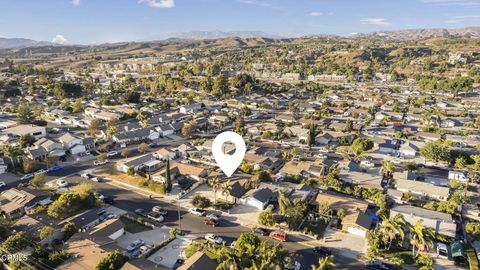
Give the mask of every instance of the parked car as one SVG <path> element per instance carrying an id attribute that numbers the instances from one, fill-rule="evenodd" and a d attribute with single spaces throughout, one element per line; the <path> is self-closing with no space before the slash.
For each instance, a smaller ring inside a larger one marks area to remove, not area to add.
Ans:
<path id="1" fill-rule="evenodd" d="M 285 260 L 285 264 L 284 268 L 287 270 L 300 270 L 301 268 L 301 264 L 297 261 L 293 259 L 290 257 L 286 257 Z"/>
<path id="2" fill-rule="evenodd" d="M 140 209 L 136 209 L 134 212 L 139 215 L 145 217 L 147 217 L 148 213 L 145 209 L 139 208 Z"/>
<path id="3" fill-rule="evenodd" d="M 56 181 L 57 186 L 61 188 L 66 187 L 70 184 L 69 183 L 62 179 L 60 179 Z"/>
<path id="4" fill-rule="evenodd" d="M 103 181 L 103 177 L 98 176 L 96 177 L 91 178 L 92 181 L 97 182 L 102 182 Z"/>
<path id="5" fill-rule="evenodd" d="M 220 216 L 212 213 L 211 213 L 206 216 L 206 217 L 211 220 L 219 221 L 220 220 Z"/>
<path id="6" fill-rule="evenodd" d="M 105 214 L 107 210 L 105 209 L 107 208 L 102 207 L 97 210 L 97 215 L 101 216 L 101 215 Z"/>
<path id="7" fill-rule="evenodd" d="M 116 215 L 110 212 L 106 212 L 104 213 L 99 217 L 99 221 L 102 222 L 106 220 L 112 219 L 116 218 Z"/>
<path id="8" fill-rule="evenodd" d="M 163 222 L 164 221 L 164 217 L 159 213 L 155 212 L 152 211 L 147 214 L 147 218 L 148 218 L 155 221 L 159 222 Z"/>
<path id="9" fill-rule="evenodd" d="M 328 249 L 324 247 L 315 247 L 313 248 L 313 252 L 314 252 L 318 254 L 322 257 L 326 257 L 332 254 L 332 252 Z"/>
<path id="10" fill-rule="evenodd" d="M 87 179 L 89 179 L 93 177 L 94 176 L 88 173 L 84 173 L 80 175 L 82 176 L 80 177 Z"/>
<path id="11" fill-rule="evenodd" d="M 107 153 L 106 156 L 110 158 L 110 157 L 114 157 L 118 155 L 118 152 L 116 151 L 111 151 Z"/>
<path id="12" fill-rule="evenodd" d="M 152 211 L 155 212 L 156 212 L 164 216 L 166 216 L 168 214 L 167 209 L 166 211 L 163 207 L 159 206 L 154 206 L 153 208 L 152 206 Z"/>
<path id="13" fill-rule="evenodd" d="M 42 175 L 47 173 L 48 171 L 44 169 L 42 169 L 37 171 L 33 174 L 36 175 Z"/>
<path id="14" fill-rule="evenodd" d="M 287 235 L 285 232 L 281 231 L 278 231 L 279 230 L 275 231 L 272 231 L 269 235 L 270 238 L 284 242 L 287 241 Z"/>
<path id="15" fill-rule="evenodd" d="M 208 219 L 208 218 L 204 220 L 204 224 L 214 227 L 218 226 L 219 224 L 219 222 L 218 221 L 213 219 Z"/>
<path id="16" fill-rule="evenodd" d="M 94 165 L 97 166 L 99 166 L 107 164 L 109 161 L 107 160 L 103 161 L 94 161 Z"/>
<path id="17" fill-rule="evenodd" d="M 205 238 L 208 242 L 212 242 L 220 245 L 221 244 L 223 243 L 223 239 L 219 236 L 212 234 L 207 234 L 206 233 Z"/>
<path id="18" fill-rule="evenodd" d="M 182 264 L 183 266 L 184 260 L 182 259 L 177 259 L 172 269 L 174 270 L 178 269 Z"/>
<path id="19" fill-rule="evenodd" d="M 50 172 L 53 172 L 62 170 L 64 167 L 60 165 L 55 166 L 51 167 L 46 171 Z"/>
<path id="20" fill-rule="evenodd" d="M 252 233 L 256 234 L 260 234 L 260 235 L 264 236 L 268 235 L 268 230 L 260 227 L 256 227 L 252 229 Z"/>
<path id="21" fill-rule="evenodd" d="M 236 245 L 236 241 L 234 241 L 230 244 L 230 248 L 233 249 L 234 249 Z"/>
<path id="22" fill-rule="evenodd" d="M 145 241 L 141 240 L 142 239 L 138 239 L 128 245 L 127 247 L 127 251 L 129 252 L 133 252 L 134 251 L 140 247 L 145 244 Z"/>
<path id="23" fill-rule="evenodd" d="M 190 213 L 194 215 L 201 216 L 205 216 L 206 214 L 205 210 L 204 210 L 197 208 L 191 208 L 189 209 L 189 213 Z"/>
<path id="24" fill-rule="evenodd" d="M 34 175 L 32 174 L 27 174 L 23 176 L 19 179 L 23 181 L 28 180 L 32 178 L 33 178 Z"/>
<path id="25" fill-rule="evenodd" d="M 2 181 L 0 183 L 0 187 L 5 187 L 6 185 L 6 183 Z"/>
<path id="26" fill-rule="evenodd" d="M 105 196 L 103 199 L 104 202 L 108 204 L 114 204 L 114 197 L 112 196 Z"/>

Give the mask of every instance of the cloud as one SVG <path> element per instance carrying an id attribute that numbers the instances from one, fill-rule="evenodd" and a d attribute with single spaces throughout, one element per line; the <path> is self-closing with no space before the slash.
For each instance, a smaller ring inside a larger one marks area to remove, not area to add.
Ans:
<path id="1" fill-rule="evenodd" d="M 480 0 L 421 0 L 423 3 L 430 4 L 446 6 L 473 6 L 480 5 Z"/>
<path id="2" fill-rule="evenodd" d="M 386 20 L 388 19 L 382 18 L 364 18 L 360 20 L 361 24 L 369 25 L 373 25 L 384 26 L 391 25 L 391 23 Z"/>
<path id="3" fill-rule="evenodd" d="M 244 4 L 254 5 L 267 8 L 274 9 L 280 9 L 280 8 L 264 1 L 258 0 L 237 0 L 235 1 Z"/>
<path id="4" fill-rule="evenodd" d="M 309 16 L 318 17 L 318 16 L 322 16 L 323 14 L 323 13 L 318 11 L 314 11 L 314 12 L 309 13 Z"/>
<path id="5" fill-rule="evenodd" d="M 55 43 L 63 45 L 68 44 L 68 40 L 62 35 L 59 34 L 55 36 L 52 40 L 53 43 Z"/>
<path id="6" fill-rule="evenodd" d="M 71 0 L 71 3 L 76 6 L 79 6 L 81 4 L 81 0 Z"/>
<path id="7" fill-rule="evenodd" d="M 142 3 L 146 3 L 149 7 L 156 8 L 171 8 L 175 7 L 175 0 L 140 0 L 137 2 Z"/>

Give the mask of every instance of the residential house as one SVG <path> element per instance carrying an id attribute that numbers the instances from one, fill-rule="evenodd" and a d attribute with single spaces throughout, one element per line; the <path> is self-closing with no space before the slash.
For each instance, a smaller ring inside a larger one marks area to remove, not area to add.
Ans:
<path id="1" fill-rule="evenodd" d="M 247 162 L 253 166 L 254 170 L 269 170 L 273 172 L 276 172 L 280 167 L 283 163 L 282 159 L 264 156 L 248 153 L 247 152 L 244 158 Z"/>
<path id="2" fill-rule="evenodd" d="M 328 131 L 317 135 L 316 138 L 316 144 L 319 145 L 323 146 L 332 145 L 347 144 L 351 144 L 353 142 L 354 138 L 352 134 L 340 132 L 334 132 Z"/>
<path id="3" fill-rule="evenodd" d="M 447 187 L 437 186 L 427 182 L 418 181 L 412 180 L 412 175 L 410 171 L 406 171 L 402 173 L 398 172 L 394 173 L 393 177 L 396 181 L 396 190 L 403 192 L 411 192 L 412 194 L 420 199 L 433 199 L 443 201 L 447 200 L 450 192 L 450 189 Z"/>
<path id="4" fill-rule="evenodd" d="M 177 270 L 199 270 L 216 269 L 218 265 L 217 261 L 213 260 L 202 251 L 198 251 L 195 253 L 186 260 L 185 261 Z"/>
<path id="5" fill-rule="evenodd" d="M 8 167 L 3 158 L 0 158 L 0 174 L 6 173 L 8 168 Z"/>
<path id="6" fill-rule="evenodd" d="M 279 174 L 282 176 L 292 175 L 297 176 L 297 175 L 305 177 L 319 177 L 325 175 L 328 171 L 328 166 L 321 164 L 317 164 L 309 162 L 303 161 L 289 161 L 279 170 Z"/>
<path id="7" fill-rule="evenodd" d="M 68 223 L 75 225 L 75 227 L 81 230 L 85 231 L 95 226 L 100 223 L 98 212 L 97 214 L 98 209 L 89 209 L 77 214 L 62 221 L 58 224 L 61 226 Z"/>
<path id="8" fill-rule="evenodd" d="M 46 128 L 44 127 L 33 125 L 20 125 L 12 127 L 3 130 L 3 133 L 8 135 L 9 134 L 14 136 L 19 137 L 23 135 L 27 135 L 27 134 L 35 138 L 35 139 L 39 139 L 46 136 Z"/>
<path id="9" fill-rule="evenodd" d="M 423 226 L 430 228 L 436 233 L 444 235 L 450 237 L 455 238 L 456 234 L 457 225 L 451 215 L 444 213 L 409 205 L 397 205 L 390 209 L 390 216 L 394 216 L 400 214 L 406 221 L 412 225 L 416 224 L 418 221 L 423 220 Z"/>
<path id="10" fill-rule="evenodd" d="M 1 214 L 6 217 L 11 218 L 17 218 L 23 216 L 25 212 L 30 210 L 34 208 L 39 205 L 47 205 L 53 201 L 50 198 L 50 193 L 43 191 L 27 188 L 11 188 L 1 193 L 0 198 L 0 204 Z"/>
<path id="11" fill-rule="evenodd" d="M 390 140 L 386 140 L 378 145 L 378 149 L 380 153 L 387 154 L 393 154 L 397 153 L 401 143 L 401 141 L 397 139 L 392 139 Z"/>
<path id="12" fill-rule="evenodd" d="M 267 188 L 264 188 L 260 189 L 253 189 L 247 192 L 243 197 L 239 199 L 239 203 L 243 205 L 245 205 L 253 207 L 259 210 L 264 210 L 268 204 L 269 204 L 273 201 L 276 201 L 278 197 L 278 194 L 273 192 L 271 189 Z"/>
<path id="13" fill-rule="evenodd" d="M 378 168 L 371 167 L 367 168 L 353 161 L 351 161 L 344 165 L 346 166 L 341 166 L 340 175 L 339 173 L 339 178 L 346 182 L 356 184 L 362 187 L 368 188 L 372 187 L 382 189 L 382 185 L 383 175 Z"/>
<path id="14" fill-rule="evenodd" d="M 65 134 L 60 137 L 59 136 L 59 141 L 63 144 L 64 148 L 68 150 L 72 155 L 76 155 L 85 153 L 86 149 L 81 138 L 74 136 L 70 133 L 65 133 Z"/>

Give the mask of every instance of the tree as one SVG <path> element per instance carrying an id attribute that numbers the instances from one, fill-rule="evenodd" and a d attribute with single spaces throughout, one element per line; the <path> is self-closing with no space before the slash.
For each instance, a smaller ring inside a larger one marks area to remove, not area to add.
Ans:
<path id="1" fill-rule="evenodd" d="M 9 252 L 10 253 L 16 253 L 20 250 L 22 250 L 28 247 L 32 242 L 32 241 L 25 232 L 17 232 L 17 233 L 10 235 L 2 244 L 3 249 Z"/>
<path id="2" fill-rule="evenodd" d="M 257 236 L 251 233 L 242 233 L 238 238 L 236 241 L 235 245 L 235 249 L 239 251 L 242 251 L 248 249 L 257 249 L 259 246 L 261 241 L 260 240 Z"/>
<path id="3" fill-rule="evenodd" d="M 386 218 L 382 220 L 380 231 L 381 231 L 383 235 L 383 239 L 385 246 L 385 250 L 390 250 L 393 241 L 398 237 L 402 240 L 404 240 L 405 236 L 404 227 L 406 226 L 406 222 L 400 214 L 398 214 L 394 216 L 387 219 Z"/>
<path id="4" fill-rule="evenodd" d="M 471 155 L 471 157 L 474 161 L 473 168 L 478 171 L 480 171 L 480 154 L 476 154 L 478 155 Z"/>
<path id="5" fill-rule="evenodd" d="M 126 173 L 127 173 L 127 175 L 131 176 L 135 175 L 135 170 L 133 166 L 129 166 Z"/>
<path id="6" fill-rule="evenodd" d="M 437 141 L 435 142 L 429 142 L 424 145 L 425 146 L 420 149 L 420 155 L 423 157 L 427 160 L 432 160 L 436 162 L 440 161 L 444 161 L 445 162 L 449 161 L 450 155 L 450 151 L 448 147 L 441 142 Z"/>
<path id="7" fill-rule="evenodd" d="M 246 133 L 245 126 L 245 122 L 242 116 L 241 115 L 237 115 L 236 119 L 233 124 L 233 127 L 236 133 L 241 134 L 239 135 L 244 136 Z"/>
<path id="8" fill-rule="evenodd" d="M 279 212 L 281 215 L 285 215 L 287 211 L 287 209 L 293 206 L 293 202 L 288 198 L 286 192 L 284 191 L 280 191 L 279 190 L 278 195 Z"/>
<path id="9" fill-rule="evenodd" d="M 125 158 L 127 158 L 129 156 L 130 152 L 130 150 L 126 148 L 122 150 L 121 151 L 121 156 Z"/>
<path id="10" fill-rule="evenodd" d="M 417 266 L 421 267 L 418 269 L 420 270 L 434 270 L 434 261 L 432 257 L 427 253 L 424 253 L 417 258 L 416 262 Z"/>
<path id="11" fill-rule="evenodd" d="M 225 201 L 229 202 L 228 201 L 228 197 L 230 194 L 231 189 L 232 191 L 232 185 L 230 181 L 231 180 L 227 180 L 227 181 L 223 183 L 221 189 L 222 189 L 222 193 L 225 197 Z"/>
<path id="12" fill-rule="evenodd" d="M 100 260 L 98 264 L 95 268 L 95 270 L 119 270 L 123 265 L 125 261 L 125 259 L 121 251 L 120 250 L 116 250 L 108 253 L 107 256 Z"/>
<path id="13" fill-rule="evenodd" d="M 468 222 L 465 227 L 466 233 L 473 237 L 474 239 L 478 239 L 480 235 L 480 224 L 475 222 Z"/>
<path id="14" fill-rule="evenodd" d="M 343 130 L 343 132 L 352 132 L 353 130 L 353 123 L 349 118 L 346 122 L 345 126 Z"/>
<path id="15" fill-rule="evenodd" d="M 181 132 L 184 137 L 190 137 L 192 135 L 193 131 L 193 125 L 189 124 L 184 124 L 182 128 Z"/>
<path id="16" fill-rule="evenodd" d="M 40 174 L 36 174 L 31 181 L 31 185 L 36 188 L 42 188 L 45 184 L 45 179 L 44 175 Z"/>
<path id="17" fill-rule="evenodd" d="M 53 235 L 54 231 L 55 230 L 51 227 L 49 226 L 45 226 L 40 230 L 39 235 L 40 239 L 44 240 L 45 239 Z"/>
<path id="18" fill-rule="evenodd" d="M 25 102 L 21 102 L 18 107 L 17 110 L 17 122 L 20 124 L 28 124 L 34 122 L 35 118 L 34 117 L 30 106 Z"/>
<path id="19" fill-rule="evenodd" d="M 107 155 L 104 153 L 102 153 L 98 155 L 96 159 L 98 159 L 96 160 L 102 162 L 107 160 Z"/>
<path id="20" fill-rule="evenodd" d="M 346 211 L 343 209 L 339 209 L 336 214 L 339 219 L 342 220 L 346 215 Z"/>
<path id="21" fill-rule="evenodd" d="M 175 238 L 177 234 L 177 229 L 172 227 L 172 228 L 169 229 L 169 232 L 170 238 Z"/>
<path id="22" fill-rule="evenodd" d="M 245 173 L 250 174 L 252 172 L 253 168 L 248 162 L 249 161 L 243 160 L 239 167 L 240 171 L 244 172 Z"/>
<path id="23" fill-rule="evenodd" d="M 21 135 L 19 141 L 21 148 L 25 148 L 31 146 L 35 143 L 36 139 L 32 136 L 29 134 L 23 134 L 25 135 Z"/>
<path id="24" fill-rule="evenodd" d="M 166 163 L 165 181 L 165 190 L 166 192 L 170 192 L 172 189 L 171 175 L 170 166 L 170 161 L 168 157 Z"/>
<path id="25" fill-rule="evenodd" d="M 61 229 L 61 231 L 64 235 L 64 239 L 68 239 L 72 236 L 78 231 L 74 224 L 70 222 L 67 222 Z"/>
<path id="26" fill-rule="evenodd" d="M 261 225 L 270 227 L 274 225 L 274 219 L 271 210 L 266 210 L 261 212 L 260 212 L 258 216 L 258 223 Z"/>
<path id="27" fill-rule="evenodd" d="M 312 124 L 311 123 L 309 130 L 307 141 L 307 145 L 310 146 L 314 145 L 316 141 L 316 125 Z"/>
<path id="28" fill-rule="evenodd" d="M 435 236 L 434 233 L 431 228 L 423 226 L 423 220 L 418 220 L 414 226 L 410 227 L 410 235 L 412 247 L 412 252 L 413 256 L 417 257 L 420 251 L 424 251 L 427 247 L 432 247 L 433 245 L 433 240 Z"/>
<path id="29" fill-rule="evenodd" d="M 312 270 L 324 270 L 333 269 L 336 265 L 334 262 L 334 255 L 329 255 L 329 256 L 321 258 L 319 258 L 319 266 L 311 265 Z"/>
<path id="30" fill-rule="evenodd" d="M 352 153 L 356 156 L 358 157 L 359 156 L 364 152 L 373 148 L 373 142 L 365 138 L 359 137 L 354 140 L 350 148 Z"/>
<path id="31" fill-rule="evenodd" d="M 381 170 L 384 175 L 388 177 L 392 177 L 393 174 L 395 170 L 395 165 L 392 161 L 388 160 L 387 160 L 383 162 Z"/>
<path id="32" fill-rule="evenodd" d="M 455 167 L 461 169 L 465 168 L 467 165 L 467 161 L 465 157 L 464 156 L 460 156 L 455 159 Z"/>
<path id="33" fill-rule="evenodd" d="M 228 86 L 226 78 L 223 76 L 217 76 L 214 80 L 212 88 L 212 94 L 220 97 L 227 93 L 228 87 Z"/>
<path id="34" fill-rule="evenodd" d="M 193 206 L 198 208 L 203 209 L 207 208 L 211 206 L 211 203 L 210 199 L 207 198 L 200 195 L 196 195 L 192 198 L 191 203 Z"/>
<path id="35" fill-rule="evenodd" d="M 328 203 L 329 202 L 320 202 L 318 206 L 318 211 L 319 215 L 323 220 L 325 223 L 329 223 L 333 215 L 333 211 L 330 207 Z"/>
<path id="36" fill-rule="evenodd" d="M 95 119 L 90 122 L 86 133 L 90 136 L 95 137 L 96 137 L 96 135 L 100 130 L 101 124 L 100 120 L 96 119 Z"/>
<path id="37" fill-rule="evenodd" d="M 72 107 L 72 112 L 75 113 L 82 112 L 84 110 L 83 107 L 82 103 L 83 99 L 81 98 L 77 98 L 73 104 Z"/>
<path id="38" fill-rule="evenodd" d="M 148 144 L 144 143 L 140 143 L 142 144 L 139 144 L 137 149 L 140 153 L 144 154 L 149 148 Z"/>
<path id="39" fill-rule="evenodd" d="M 9 144 L 4 144 L 2 150 L 4 156 L 9 158 L 13 167 L 15 168 L 15 162 L 23 153 L 23 151 Z"/>
<path id="40" fill-rule="evenodd" d="M 212 189 L 212 190 L 214 194 L 214 203 L 216 203 L 216 195 L 218 191 L 219 191 L 221 187 L 219 182 L 218 177 L 213 177 L 213 178 L 209 180 L 209 184 Z"/>

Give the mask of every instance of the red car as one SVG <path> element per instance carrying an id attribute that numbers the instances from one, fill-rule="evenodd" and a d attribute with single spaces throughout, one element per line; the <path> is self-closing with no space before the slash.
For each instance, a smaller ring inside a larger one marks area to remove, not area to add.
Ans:
<path id="1" fill-rule="evenodd" d="M 285 232 L 281 231 L 272 231 L 269 235 L 270 238 L 278 240 L 283 242 L 287 241 L 287 234 Z"/>
<path id="2" fill-rule="evenodd" d="M 205 219 L 204 222 L 204 224 L 214 227 L 218 226 L 218 221 L 211 219 Z"/>

